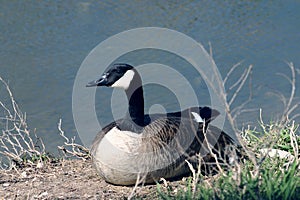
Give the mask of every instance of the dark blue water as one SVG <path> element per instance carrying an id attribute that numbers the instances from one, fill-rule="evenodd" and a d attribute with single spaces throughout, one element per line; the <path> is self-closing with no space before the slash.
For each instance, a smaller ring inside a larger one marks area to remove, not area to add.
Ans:
<path id="1" fill-rule="evenodd" d="M 258 120 L 257 108 L 262 108 L 266 122 L 277 117 L 283 107 L 278 98 L 268 94 L 277 90 L 287 97 L 290 92 L 290 84 L 281 76 L 276 73 L 284 73 L 290 76 L 289 66 L 284 62 L 293 62 L 295 67 L 300 67 L 300 22 L 300 1 L 294 1 L 124 1 L 0 1 L 0 76 L 8 81 L 22 110 L 27 113 L 28 122 L 31 128 L 36 128 L 38 135 L 44 138 L 46 145 L 51 151 L 55 151 L 57 145 L 62 143 L 58 135 L 57 124 L 59 118 L 63 118 L 63 126 L 68 136 L 77 135 L 72 116 L 72 90 L 77 71 L 84 59 L 92 49 L 102 41 L 113 35 L 123 31 L 139 27 L 162 27 L 177 30 L 195 39 L 209 49 L 209 42 L 212 44 L 214 59 L 223 77 L 235 63 L 243 61 L 240 70 L 232 76 L 232 82 L 238 79 L 244 68 L 252 64 L 253 68 L 251 86 L 252 100 L 246 107 L 257 111 L 244 113 L 239 118 L 238 122 L 241 126 L 247 124 L 255 125 Z M 160 52 L 147 51 L 136 52 L 119 59 L 134 64 L 153 62 L 163 63 L 174 67 L 187 64 L 178 58 Z M 164 90 L 147 88 L 147 93 L 149 106 L 160 97 L 158 103 L 165 105 L 167 110 L 169 103 L 168 96 L 164 97 Z M 239 97 L 233 105 L 237 106 L 249 98 L 249 89 L 248 84 L 241 92 Z M 100 103 L 96 105 L 98 112 L 106 113 L 109 109 Z M 102 93 L 97 92 L 97 97 L 104 99 L 110 91 L 106 90 Z M 102 114 L 102 119 L 105 123 L 110 121 L 110 114 Z M 299 82 L 298 80 L 296 95 L 299 101 Z M 187 72 L 192 80 L 194 72 Z M 207 99 L 203 98 L 203 104 L 207 104 Z"/>

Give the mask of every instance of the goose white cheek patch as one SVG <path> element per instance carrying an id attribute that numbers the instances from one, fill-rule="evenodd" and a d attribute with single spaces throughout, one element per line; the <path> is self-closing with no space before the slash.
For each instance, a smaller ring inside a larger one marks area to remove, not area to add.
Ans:
<path id="1" fill-rule="evenodd" d="M 112 85 L 110 86 L 116 88 L 121 88 L 125 90 L 127 90 L 130 84 L 133 79 L 135 72 L 132 70 L 128 70 L 123 76 Z"/>

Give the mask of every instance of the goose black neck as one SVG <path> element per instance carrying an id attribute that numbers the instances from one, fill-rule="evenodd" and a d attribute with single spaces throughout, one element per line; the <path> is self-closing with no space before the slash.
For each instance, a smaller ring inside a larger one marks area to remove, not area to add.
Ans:
<path id="1" fill-rule="evenodd" d="M 126 93 L 128 100 L 129 104 L 128 111 L 128 117 L 130 117 L 133 122 L 140 126 L 143 126 L 144 124 L 144 102 L 143 89 L 144 88 L 140 87 L 135 90 L 136 91 L 130 92 L 131 91 L 126 91 Z"/>
<path id="2" fill-rule="evenodd" d="M 125 91 L 128 99 L 129 105 L 127 116 L 128 117 L 130 117 L 133 122 L 137 125 L 143 127 L 144 125 L 144 104 L 143 89 L 141 85 L 140 85 L 136 87 L 129 87 L 128 90 Z"/>

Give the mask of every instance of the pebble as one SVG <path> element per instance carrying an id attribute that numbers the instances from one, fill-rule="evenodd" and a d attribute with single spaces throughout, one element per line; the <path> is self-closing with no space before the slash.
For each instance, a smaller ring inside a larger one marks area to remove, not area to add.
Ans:
<path id="1" fill-rule="evenodd" d="M 11 184 L 8 183 L 3 183 L 3 187 L 7 187 Z"/>
<path id="2" fill-rule="evenodd" d="M 41 168 L 45 165 L 41 162 L 38 162 L 37 167 L 36 165 L 37 168 Z"/>
<path id="3" fill-rule="evenodd" d="M 27 172 L 25 171 L 21 173 L 21 176 L 24 178 L 28 177 L 27 176 Z"/>
<path id="4" fill-rule="evenodd" d="M 48 195 L 48 192 L 46 191 L 42 193 L 37 197 L 40 198 L 44 197 Z"/>

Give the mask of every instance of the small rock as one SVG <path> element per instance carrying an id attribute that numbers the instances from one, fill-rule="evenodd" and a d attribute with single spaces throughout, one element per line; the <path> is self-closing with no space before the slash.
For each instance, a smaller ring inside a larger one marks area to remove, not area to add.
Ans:
<path id="1" fill-rule="evenodd" d="M 294 156 L 290 153 L 289 152 L 277 149 L 273 149 L 263 148 L 264 149 L 260 149 L 261 154 L 266 155 L 266 154 L 270 157 L 272 158 L 277 157 L 279 157 L 281 159 L 286 159 L 293 160 L 294 158 Z"/>
<path id="2" fill-rule="evenodd" d="M 176 187 L 173 192 L 176 194 L 178 193 L 178 189 Z"/>
<path id="3" fill-rule="evenodd" d="M 46 191 L 42 193 L 37 197 L 40 198 L 44 197 L 48 195 L 48 192 Z"/>
<path id="4" fill-rule="evenodd" d="M 44 166 L 43 162 L 38 162 L 38 163 L 36 167 L 38 168 L 42 168 Z"/>
<path id="5" fill-rule="evenodd" d="M 3 187 L 7 187 L 11 184 L 8 183 L 3 183 Z"/>
<path id="6" fill-rule="evenodd" d="M 26 171 L 25 171 L 21 173 L 21 177 L 26 178 L 27 176 L 27 175 Z"/>

